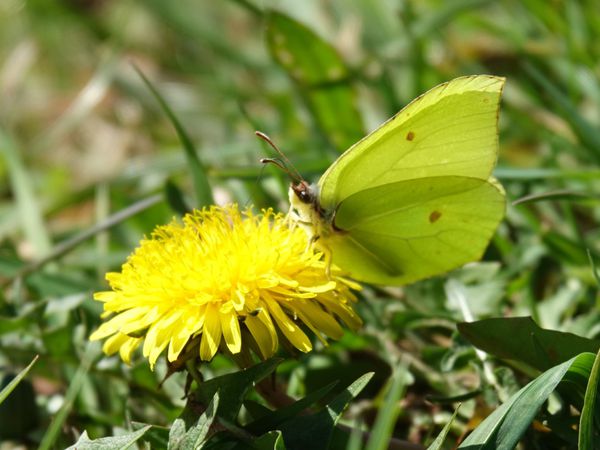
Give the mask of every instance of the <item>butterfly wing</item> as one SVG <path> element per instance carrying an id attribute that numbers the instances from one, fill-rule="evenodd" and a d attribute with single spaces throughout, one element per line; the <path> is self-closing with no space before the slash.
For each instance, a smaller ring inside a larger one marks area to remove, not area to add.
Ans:
<path id="1" fill-rule="evenodd" d="M 355 279 L 376 284 L 401 285 L 448 271 L 481 257 L 504 214 L 506 201 L 500 187 L 492 182 L 475 178 L 451 176 L 441 176 L 395 182 L 359 191 L 343 200 L 337 208 L 333 223 L 334 231 L 323 239 L 323 243 L 331 252 L 334 263 L 343 268 Z"/>
<path id="2" fill-rule="evenodd" d="M 497 122 L 500 97 L 505 78 L 483 75 L 458 78 L 435 87 L 416 99 L 376 130 L 347 150 L 325 173 L 319 181 L 319 199 L 322 209 L 332 210 L 347 197 L 363 190 L 404 180 L 440 176 L 462 176 L 488 180 L 497 159 L 498 143 Z"/>

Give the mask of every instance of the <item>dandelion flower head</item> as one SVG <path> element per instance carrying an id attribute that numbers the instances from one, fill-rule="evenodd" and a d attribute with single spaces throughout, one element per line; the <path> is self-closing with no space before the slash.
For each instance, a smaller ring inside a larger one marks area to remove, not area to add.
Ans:
<path id="1" fill-rule="evenodd" d="M 132 352 L 141 345 L 143 353 L 153 367 L 161 353 L 166 349 L 169 362 L 176 360 L 192 340 L 199 341 L 199 355 L 202 360 L 211 360 L 220 348 L 236 354 L 248 347 L 264 359 L 276 353 L 281 339 L 303 352 L 311 351 L 313 345 L 304 330 L 309 329 L 323 342 L 326 336 L 337 340 L 343 333 L 340 321 L 355 330 L 362 323 L 352 307 L 356 299 L 352 291 L 361 287 L 344 277 L 336 266 L 328 268 L 322 254 L 313 246 L 306 233 L 283 215 L 266 210 L 257 215 L 249 208 L 241 212 L 235 204 L 224 207 L 213 207 L 185 215 L 181 223 L 176 221 L 156 228 L 149 239 L 144 239 L 122 267 L 121 271 L 106 274 L 111 290 L 96 293 L 93 298 L 104 303 L 103 318 L 108 319 L 89 338 L 93 340 L 106 339 L 102 350 L 109 355 L 119 352 L 122 359 L 129 364 Z"/>

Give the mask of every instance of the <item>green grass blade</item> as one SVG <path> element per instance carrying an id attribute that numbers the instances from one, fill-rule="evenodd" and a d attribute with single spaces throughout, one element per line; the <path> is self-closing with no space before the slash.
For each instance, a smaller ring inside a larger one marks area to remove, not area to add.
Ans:
<path id="1" fill-rule="evenodd" d="M 184 149 L 192 178 L 196 199 L 196 206 L 199 207 L 210 205 L 214 203 L 212 192 L 205 169 L 196 152 L 195 147 L 186 131 L 164 98 L 150 81 L 139 68 L 134 65 L 136 71 L 155 98 L 163 111 L 168 117 L 175 129 Z"/>
<path id="2" fill-rule="evenodd" d="M 594 256 L 591 250 L 587 248 L 587 253 L 590 264 L 590 265 L 594 279 L 600 288 L 600 271 L 597 267 L 595 263 Z"/>
<path id="3" fill-rule="evenodd" d="M 163 200 L 163 195 L 157 194 L 143 199 L 113 214 L 101 222 L 85 230 L 58 244 L 44 257 L 19 269 L 17 273 L 0 284 L 1 287 L 10 283 L 13 279 L 26 276 L 34 272 L 50 262 L 60 258 L 91 238 L 104 231 L 118 224 L 140 212 L 157 204 Z"/>
<path id="4" fill-rule="evenodd" d="M 600 388 L 600 352 L 598 352 L 595 359 L 587 386 L 584 399 L 584 403 L 580 418 L 579 437 L 579 444 L 578 448 L 581 450 L 598 450 L 600 447 L 600 431 L 597 418 L 600 417 L 600 397 L 597 395 Z"/>
<path id="5" fill-rule="evenodd" d="M 0 128 L 0 155 L 4 157 L 8 168 L 8 173 L 12 190 L 14 195 L 21 222 L 27 241 L 31 243 L 35 250 L 35 256 L 39 258 L 44 256 L 51 250 L 51 241 L 46 229 L 43 218 L 41 209 L 38 203 L 31 178 L 24 165 L 15 142 Z"/>
<path id="6" fill-rule="evenodd" d="M 572 201 L 584 201 L 588 200 L 600 202 L 600 196 L 584 192 L 576 191 L 568 189 L 562 189 L 560 190 L 533 194 L 525 196 L 513 201 L 513 206 L 526 203 L 531 203 L 543 201 L 569 200 Z"/>
<path id="7" fill-rule="evenodd" d="M 281 13 L 272 12 L 268 15 L 267 36 L 267 45 L 273 59 L 283 68 L 298 87 L 317 125 L 327 139 L 336 149 L 343 151 L 364 135 L 362 120 L 358 111 L 355 91 L 350 82 L 350 72 L 345 63 L 334 47 L 321 38 L 308 27 Z"/>
<path id="8" fill-rule="evenodd" d="M 407 377 L 407 368 L 405 364 L 401 364 L 396 370 L 392 377 L 388 390 L 385 396 L 385 400 L 379 411 L 372 430 L 371 434 L 365 450 L 382 450 L 387 449 L 393 432 L 395 422 L 400 411 L 399 402 L 405 390 Z"/>
<path id="9" fill-rule="evenodd" d="M 572 170 L 549 168 L 513 168 L 504 166 L 500 166 L 494 170 L 494 175 L 502 181 L 511 180 L 523 180 L 527 181 L 556 179 L 567 180 L 571 179 L 576 180 L 597 180 L 600 176 L 600 170 L 593 168 L 586 169 Z"/>
<path id="10" fill-rule="evenodd" d="M 33 366 L 37 360 L 38 360 L 39 356 L 35 356 L 31 363 L 16 376 L 0 393 L 0 405 L 16 387 L 27 374 Z"/>
<path id="11" fill-rule="evenodd" d="M 39 450 L 48 450 L 52 449 L 61 432 L 62 427 L 73 407 L 76 398 L 84 382 L 93 361 L 99 353 L 99 347 L 98 343 L 93 343 L 89 342 L 83 353 L 83 359 L 81 363 L 70 382 L 70 384 L 65 396 L 64 403 L 54 417 L 45 433 L 39 446 Z"/>
<path id="12" fill-rule="evenodd" d="M 442 450 L 444 443 L 452 425 L 457 415 L 460 405 L 455 409 L 455 410 L 452 416 L 448 422 L 444 427 L 440 433 L 427 449 L 428 450 Z"/>
<path id="13" fill-rule="evenodd" d="M 361 423 L 357 421 L 352 428 L 345 450 L 362 450 L 362 446 L 363 436 L 361 429 Z"/>
<path id="14" fill-rule="evenodd" d="M 562 90 L 546 77 L 542 71 L 530 63 L 525 63 L 524 69 L 532 79 L 549 97 L 556 107 L 562 110 L 564 117 L 571 125 L 589 152 L 590 156 L 597 162 L 600 161 L 600 134 L 595 127 L 586 120 L 579 112 Z"/>

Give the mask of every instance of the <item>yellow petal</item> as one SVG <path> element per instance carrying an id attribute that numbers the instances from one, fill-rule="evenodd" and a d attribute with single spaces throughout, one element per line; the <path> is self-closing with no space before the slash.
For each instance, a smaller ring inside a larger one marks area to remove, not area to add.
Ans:
<path id="1" fill-rule="evenodd" d="M 221 325 L 217 307 L 213 305 L 207 305 L 205 316 L 205 322 L 203 328 L 200 349 L 200 356 L 202 360 L 209 361 L 213 358 L 217 350 L 221 340 Z"/>
<path id="2" fill-rule="evenodd" d="M 110 355 L 116 353 L 119 349 L 127 340 L 128 336 L 120 333 L 116 333 L 105 341 L 103 345 L 103 350 L 105 354 Z"/>
<path id="3" fill-rule="evenodd" d="M 204 314 L 199 318 L 197 314 L 194 314 L 191 310 L 198 310 L 190 308 L 185 316 L 186 318 L 178 332 L 172 335 L 168 351 L 168 361 L 172 362 L 176 360 L 186 344 L 189 340 L 197 331 L 201 329 L 204 321 Z"/>
<path id="4" fill-rule="evenodd" d="M 241 349 L 241 345 L 242 341 L 239 323 L 237 315 L 232 312 L 228 313 L 220 313 L 220 319 L 222 332 L 229 351 L 233 354 L 239 353 Z"/>
<path id="5" fill-rule="evenodd" d="M 148 358 L 151 368 L 153 368 L 161 352 L 165 349 L 169 342 L 168 335 L 168 329 L 163 328 L 160 322 L 150 327 L 145 339 L 142 351 L 144 356 Z"/>
<path id="6" fill-rule="evenodd" d="M 260 350 L 261 354 L 264 359 L 271 357 L 275 353 L 278 344 L 277 335 L 275 330 L 271 322 L 271 327 L 265 325 L 263 321 L 257 317 L 248 314 L 244 322 L 249 331 L 252 335 Z M 266 315 L 263 311 L 260 314 Z"/>
<path id="7" fill-rule="evenodd" d="M 141 344 L 142 338 L 135 338 L 130 337 L 120 346 L 119 352 L 121 359 L 126 363 L 130 365 L 131 355 L 136 348 Z"/>
<path id="8" fill-rule="evenodd" d="M 326 283 L 321 285 L 311 286 L 301 286 L 299 289 L 303 292 L 308 292 L 318 294 L 318 293 L 322 293 L 334 290 L 336 287 L 336 282 L 334 281 L 330 281 Z"/>
<path id="9" fill-rule="evenodd" d="M 331 314 L 327 313 L 313 302 L 298 302 L 293 306 L 298 310 L 302 320 L 306 325 L 310 324 L 312 329 L 318 330 L 324 333 L 328 336 L 334 339 L 338 339 L 342 337 L 343 331 L 341 327 Z M 314 331 L 317 336 L 320 334 L 316 331 Z"/>
<path id="10" fill-rule="evenodd" d="M 107 322 L 103 323 L 90 337 L 90 340 L 98 340 L 104 338 L 120 331 L 123 326 L 133 320 L 135 320 L 141 315 L 145 314 L 146 308 L 134 308 L 121 313 L 117 315 Z"/>
<path id="11" fill-rule="evenodd" d="M 117 293 L 112 291 L 101 291 L 103 292 L 98 292 L 94 293 L 93 298 L 98 301 L 104 302 L 108 302 L 111 301 L 117 297 Z"/>
<path id="12" fill-rule="evenodd" d="M 303 331 L 285 314 L 277 302 L 278 301 L 267 302 L 269 311 L 274 318 L 282 332 L 291 344 L 302 352 L 308 352 L 313 349 L 310 341 Z"/>
<path id="13" fill-rule="evenodd" d="M 316 298 L 317 294 L 309 292 L 299 292 L 295 290 L 288 289 L 276 287 L 269 290 L 274 293 L 280 294 L 284 297 L 303 298 Z"/>
<path id="14" fill-rule="evenodd" d="M 349 327 L 354 330 L 358 329 L 362 325 L 362 321 L 358 315 L 354 311 L 350 306 L 336 298 L 321 297 L 319 300 L 330 312 L 334 314 L 338 317 Z"/>

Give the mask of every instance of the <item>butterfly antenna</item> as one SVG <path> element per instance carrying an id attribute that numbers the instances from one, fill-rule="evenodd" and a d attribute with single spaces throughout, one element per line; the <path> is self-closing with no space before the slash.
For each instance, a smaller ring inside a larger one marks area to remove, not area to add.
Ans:
<path id="1" fill-rule="evenodd" d="M 289 171 L 288 169 L 283 162 L 277 158 L 262 158 L 258 161 L 265 165 L 268 164 L 272 164 L 276 166 L 285 172 L 291 175 L 292 175 Z"/>
<path id="2" fill-rule="evenodd" d="M 280 168 L 285 172 L 293 179 L 297 182 L 303 181 L 303 178 L 287 157 L 285 155 L 274 143 L 269 136 L 264 133 L 260 131 L 255 131 L 255 135 L 257 136 L 271 146 L 280 156 L 282 160 L 270 158 L 262 158 L 260 161 L 265 164 L 270 163 L 274 164 Z"/>

